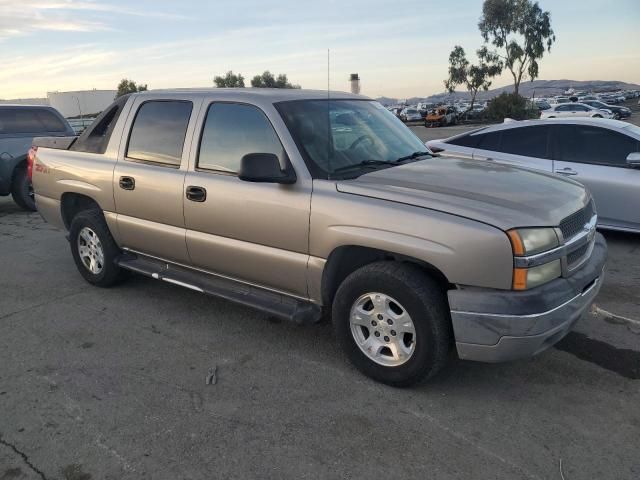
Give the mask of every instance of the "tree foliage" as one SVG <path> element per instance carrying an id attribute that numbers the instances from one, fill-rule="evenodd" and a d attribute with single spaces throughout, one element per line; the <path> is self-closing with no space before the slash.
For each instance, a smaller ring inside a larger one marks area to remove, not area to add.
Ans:
<path id="1" fill-rule="evenodd" d="M 483 5 L 482 14 L 478 26 L 485 42 L 492 44 L 500 50 L 502 60 L 513 76 L 515 93 L 518 94 L 520 85 L 525 73 L 533 80 L 539 76 L 539 61 L 543 56 L 545 51 L 550 52 L 552 45 L 556 39 L 551 23 L 550 13 L 541 9 L 537 2 L 529 0 L 485 0 Z"/>
<path id="2" fill-rule="evenodd" d="M 120 97 L 120 96 L 141 91 L 149 90 L 147 84 L 141 85 L 143 84 L 137 85 L 136 82 L 129 79 L 122 79 L 118 85 L 116 97 Z"/>
<path id="3" fill-rule="evenodd" d="M 297 89 L 302 88 L 298 85 L 294 85 L 289 82 L 286 74 L 280 74 L 276 77 L 268 70 L 259 75 L 254 76 L 251 82 L 252 87 L 261 88 L 290 88 Z"/>
<path id="4" fill-rule="evenodd" d="M 488 102 L 485 114 L 489 120 L 500 121 L 509 118 L 516 120 L 521 120 L 540 117 L 537 108 L 531 108 L 528 104 L 527 99 L 516 93 L 509 93 L 503 92 L 502 94 L 492 99 Z"/>
<path id="5" fill-rule="evenodd" d="M 213 80 L 216 87 L 221 88 L 227 87 L 230 88 L 241 88 L 245 87 L 244 79 L 243 75 L 239 73 L 235 74 L 230 70 L 224 76 L 215 76 Z"/>
<path id="6" fill-rule="evenodd" d="M 469 110 L 473 108 L 477 94 L 480 89 L 487 91 L 492 83 L 490 79 L 501 73 L 503 65 L 499 57 L 496 53 L 490 51 L 485 47 L 480 48 L 476 53 L 478 58 L 478 64 L 471 64 L 466 57 L 463 47 L 459 46 L 455 46 L 449 57 L 449 76 L 444 82 L 446 88 L 449 92 L 453 92 L 458 85 L 465 85 L 471 96 L 471 102 Z"/>

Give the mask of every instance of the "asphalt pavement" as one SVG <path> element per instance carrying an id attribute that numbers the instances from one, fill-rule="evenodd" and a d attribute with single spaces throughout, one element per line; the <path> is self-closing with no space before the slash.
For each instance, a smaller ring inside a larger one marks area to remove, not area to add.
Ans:
<path id="1" fill-rule="evenodd" d="M 0 479 L 210 479 L 214 478 L 315 479 L 373 478 L 424 479 L 640 479 L 640 298 L 640 235 L 606 234 L 610 251 L 606 282 L 596 301 L 598 311 L 585 314 L 573 331 L 557 346 L 535 358 L 507 364 L 491 365 L 455 360 L 435 380 L 412 389 L 396 389 L 378 384 L 359 374 L 341 354 L 328 323 L 300 327 L 238 305 L 136 275 L 119 287 L 101 290 L 85 283 L 75 268 L 64 234 L 43 222 L 37 213 L 23 213 L 5 196 L 0 204 Z M 217 366 L 217 383 L 207 384 L 208 371 Z"/>

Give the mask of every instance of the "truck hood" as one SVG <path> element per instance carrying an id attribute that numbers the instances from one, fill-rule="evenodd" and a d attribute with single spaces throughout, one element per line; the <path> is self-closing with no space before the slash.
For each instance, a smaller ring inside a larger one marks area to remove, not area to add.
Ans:
<path id="1" fill-rule="evenodd" d="M 453 157 L 434 157 L 420 161 L 380 170 L 360 176 L 356 179 L 339 181 L 336 189 L 341 192 L 386 200 L 439 211 L 479 221 L 506 230 L 517 227 L 558 226 L 562 219 L 582 208 L 588 203 L 590 195 L 582 185 L 574 181 L 542 172 L 487 161 L 469 160 Z"/>

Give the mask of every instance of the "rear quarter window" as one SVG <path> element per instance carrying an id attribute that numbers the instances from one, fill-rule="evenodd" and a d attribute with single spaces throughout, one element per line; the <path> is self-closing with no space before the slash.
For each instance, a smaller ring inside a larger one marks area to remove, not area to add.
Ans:
<path id="1" fill-rule="evenodd" d="M 479 134 L 474 135 L 466 135 L 449 140 L 444 143 L 460 146 L 474 148 L 477 146 L 480 140 L 483 135 Z"/>

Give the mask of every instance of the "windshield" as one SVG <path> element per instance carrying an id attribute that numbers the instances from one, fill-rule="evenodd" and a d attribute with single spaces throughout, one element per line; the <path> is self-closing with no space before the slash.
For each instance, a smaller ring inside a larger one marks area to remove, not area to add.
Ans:
<path id="1" fill-rule="evenodd" d="M 429 149 L 399 120 L 378 102 L 358 100 L 304 100 L 277 103 L 277 107 L 306 160 L 311 172 L 315 177 L 330 178 L 359 175 L 375 168 L 387 168 L 401 161 L 410 161 L 418 157 L 418 153 L 427 154 Z"/>

